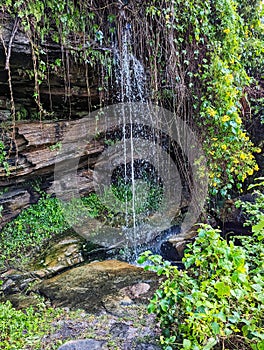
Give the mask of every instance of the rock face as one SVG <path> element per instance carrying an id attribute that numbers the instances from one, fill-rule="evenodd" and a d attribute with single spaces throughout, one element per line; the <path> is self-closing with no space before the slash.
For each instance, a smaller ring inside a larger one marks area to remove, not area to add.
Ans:
<path id="1" fill-rule="evenodd" d="M 8 177 L 5 168 L 0 168 L 0 186 L 4 191 L 0 196 L 0 205 L 3 207 L 0 228 L 7 222 L 18 214 L 25 207 L 36 202 L 40 196 L 36 189 L 36 180 L 40 189 L 44 190 L 50 194 L 54 194 L 54 169 L 55 163 L 63 166 L 65 161 L 71 159 L 80 159 L 79 166 L 80 170 L 78 171 L 77 178 L 79 190 L 81 195 L 89 194 L 93 189 L 92 180 L 92 170 L 87 166 L 92 166 L 104 148 L 103 142 L 95 141 L 92 142 L 79 152 L 72 151 L 72 155 L 60 155 L 59 151 L 61 146 L 61 142 L 66 133 L 77 123 L 74 121 L 63 121 L 59 122 L 17 122 L 14 131 L 11 126 L 6 128 L 4 135 L 5 144 L 9 154 L 8 163 L 9 173 Z M 72 185 L 65 174 L 63 181 L 63 185 L 65 190 Z M 75 140 L 78 140 L 83 135 L 77 134 Z M 80 133 L 82 129 L 80 125 L 78 132 Z M 91 127 L 93 127 L 93 121 L 91 121 Z M 85 130 L 83 136 L 85 138 Z"/>
<path id="2" fill-rule="evenodd" d="M 63 68 L 58 66 L 55 70 L 51 69 L 52 73 L 45 76 L 40 87 L 40 99 L 44 109 L 49 114 L 60 118 L 71 117 L 78 117 L 82 116 L 83 111 L 87 111 L 87 105 L 94 106 L 99 105 L 100 95 L 98 91 L 98 76 L 91 67 L 84 64 L 77 64 L 73 58 L 68 61 L 70 74 L 69 81 L 65 83 L 65 72 Z M 12 46 L 11 55 L 9 63 L 11 69 L 13 94 L 18 118 L 28 119 L 38 118 L 38 107 L 33 97 L 35 81 L 32 75 L 33 69 L 33 65 L 31 45 L 29 37 L 19 21 L 15 24 L 15 20 L 5 13 L 0 11 L 0 18 L 1 22 L 0 33 L 7 49 L 12 38 Z M 8 73 L 6 69 L 6 56 L 2 41 L 0 43 L 0 121 L 10 120 L 10 93 L 8 83 Z M 56 60 L 60 60 L 62 56 L 60 44 L 52 43 L 41 43 L 38 49 L 44 53 L 42 57 L 49 68 L 54 66 Z M 11 37 L 15 27 L 16 29 L 15 35 Z M 46 63 L 48 57 L 50 62 Z"/>
<path id="3" fill-rule="evenodd" d="M 81 122 L 70 121 L 62 121 L 58 122 L 17 122 L 13 131 L 12 125 L 6 128 L 4 137 L 5 143 L 9 153 L 8 164 L 9 175 L 7 176 L 5 169 L 1 168 L 0 175 L 0 186 L 9 186 L 13 184 L 17 184 L 38 176 L 47 176 L 51 174 L 54 169 L 54 165 L 62 163 L 72 157 L 80 158 L 81 164 L 85 162 L 89 155 L 92 165 L 92 156 L 102 152 L 104 148 L 102 143 L 94 140 L 83 149 L 77 152 L 73 143 L 71 153 L 66 155 L 59 152 L 62 146 L 61 142 L 69 130 L 76 130 L 76 135 L 71 135 L 76 143 L 79 139 L 86 137 L 85 130 L 83 130 L 83 135 L 80 134 L 82 130 L 82 126 Z M 92 129 L 96 129 L 95 121 L 91 121 L 89 125 Z M 73 129 L 77 123 L 78 128 Z M 86 155 L 86 159 L 82 158 Z M 99 129 L 100 132 L 100 125 L 98 125 Z"/>
<path id="4" fill-rule="evenodd" d="M 32 264 L 32 268 L 34 269 L 34 274 L 40 277 L 47 277 L 55 274 L 61 271 L 74 266 L 83 262 L 84 260 L 83 252 L 86 242 L 86 240 L 80 236 L 72 232 L 65 233 L 51 240 L 45 250 L 41 252 Z"/>
<path id="5" fill-rule="evenodd" d="M 52 278 L 43 281 L 38 288 L 39 292 L 51 301 L 54 305 L 62 307 L 66 306 L 75 309 L 81 308 L 91 312 L 99 312 L 106 309 L 109 313 L 117 314 L 122 313 L 124 308 L 128 305 L 137 301 L 146 300 L 149 295 L 154 291 L 157 284 L 157 278 L 155 274 L 145 271 L 141 268 L 133 266 L 127 263 L 115 260 L 107 260 L 102 262 L 95 262 L 74 268 Z"/>
<path id="6" fill-rule="evenodd" d="M 54 165 L 61 141 L 65 133 L 75 122 L 71 119 L 81 118 L 99 105 L 101 96 L 98 90 L 98 73 L 87 64 L 76 63 L 73 59 L 69 59 L 70 82 L 65 83 L 65 73 L 63 67 L 58 67 L 44 78 L 39 87 L 39 95 L 43 111 L 41 119 L 39 113 L 39 107 L 34 98 L 35 81 L 32 75 L 33 71 L 32 50 L 29 36 L 23 29 L 21 23 L 0 10 L 0 36 L 3 40 L 0 40 L 0 140 L 5 146 L 5 151 L 8 156 L 9 177 L 0 163 L 0 203 L 2 216 L 0 220 L 0 229 L 24 208 L 38 200 L 39 196 L 34 189 L 34 183 L 36 179 L 40 184 L 41 189 L 53 193 L 53 175 Z M 59 44 L 48 45 L 41 43 L 39 49 L 44 55 L 44 62 L 48 56 L 47 70 L 54 66 L 55 61 L 61 59 L 61 48 Z M 102 151 L 103 147 L 99 142 L 93 142 L 81 155 L 80 167 L 89 160 L 89 165 L 93 164 L 93 157 Z M 87 193 L 91 191 L 90 177 L 79 173 L 79 180 L 81 192 Z M 15 116 L 11 115 L 12 106 L 7 67 L 10 68 L 12 80 L 12 91 L 15 107 Z M 11 49 L 8 61 L 5 49 L 9 49 L 9 45 Z M 46 122 L 51 119 L 56 122 Z"/>

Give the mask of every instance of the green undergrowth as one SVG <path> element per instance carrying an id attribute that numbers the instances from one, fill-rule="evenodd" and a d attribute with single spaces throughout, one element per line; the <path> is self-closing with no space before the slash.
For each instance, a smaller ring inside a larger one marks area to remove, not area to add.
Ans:
<path id="1" fill-rule="evenodd" d="M 0 266 L 19 264 L 27 261 L 32 251 L 39 249 L 43 243 L 54 236 L 63 232 L 70 228 L 70 224 L 65 218 L 64 208 L 60 204 L 59 200 L 48 195 L 44 194 L 37 203 L 24 210 L 12 221 L 5 226 L 0 233 L 0 249 L 1 253 L 0 262 Z M 87 215 L 91 217 L 98 215 L 99 211 L 99 207 L 96 195 L 92 194 L 82 200 Z M 74 208 L 74 202 L 72 202 L 70 207 Z"/>
<path id="2" fill-rule="evenodd" d="M 105 224 L 118 227 L 132 220 L 132 215 L 131 200 L 132 194 L 131 189 L 131 185 L 118 184 L 117 186 L 113 186 L 107 191 L 101 195 L 93 193 L 85 197 L 72 199 L 66 203 L 62 203 L 56 198 L 44 193 L 37 203 L 25 209 L 13 220 L 6 225 L 0 233 L 0 251 L 2 252 L 0 258 L 0 268 L 4 266 L 13 266 L 23 264 L 27 262 L 34 251 L 38 251 L 43 244 L 56 235 L 60 234 L 73 227 L 77 227 L 81 225 L 91 218 L 95 218 Z M 135 199 L 135 210 L 137 215 L 141 218 L 156 210 L 159 206 L 162 198 L 162 193 L 159 187 L 151 186 L 147 183 L 142 183 L 142 187 L 137 189 L 137 195 Z M 145 196 L 142 202 L 143 194 Z"/>
<path id="3" fill-rule="evenodd" d="M 43 304 L 39 304 L 37 309 L 30 307 L 24 310 L 17 310 L 12 307 L 11 303 L 8 301 L 4 303 L 0 303 L 0 349 L 9 350 L 32 349 L 36 350 L 41 349 L 41 338 L 51 330 L 52 330 L 52 323 L 66 312 L 57 308 L 57 310 L 47 307 Z"/>
<path id="4" fill-rule="evenodd" d="M 166 278 L 154 295 L 149 305 L 149 312 L 155 313 L 162 329 L 161 344 L 164 350 L 208 350 L 212 349 L 223 350 L 247 349 L 264 350 L 264 245 L 264 194 L 257 190 L 255 202 L 240 203 L 248 218 L 246 224 L 252 226 L 252 235 L 245 237 L 236 237 L 240 244 L 236 244 L 232 240 L 228 242 L 222 238 L 220 230 L 205 225 L 199 229 L 199 233 L 194 243 L 189 245 L 183 259 L 185 270 L 181 271 L 157 255 L 152 255 L 149 251 L 144 253 L 139 259 L 140 263 L 150 262 L 144 269 L 152 270 Z"/>
<path id="5" fill-rule="evenodd" d="M 96 316 L 87 313 L 83 310 L 70 310 L 59 308 L 54 308 L 46 305 L 44 301 L 39 298 L 39 303 L 35 306 L 19 310 L 13 307 L 9 301 L 0 304 L 0 350 L 38 350 L 42 349 L 49 350 L 54 350 L 59 348 L 59 346 L 75 337 L 69 331 L 67 327 L 75 328 L 79 339 L 102 339 L 107 340 L 109 345 L 112 345 L 111 349 L 121 349 L 117 345 L 114 347 L 115 341 L 111 339 L 110 327 L 111 323 L 111 316 L 102 314 Z"/>
<path id="6" fill-rule="evenodd" d="M 37 203 L 24 210 L 12 221 L 5 226 L 0 233 L 0 249 L 2 253 L 0 259 L 0 266 L 4 266 L 4 263 L 12 265 L 15 262 L 25 259 L 28 253 L 34 249 L 38 248 L 44 240 L 51 238 L 55 234 L 62 232 L 68 228 L 67 222 L 65 222 L 62 210 L 57 199 L 47 196 L 43 196 Z"/>
<path id="7" fill-rule="evenodd" d="M 0 304 L 0 350 L 38 350 L 42 349 L 49 350 L 57 350 L 59 346 L 68 341 L 76 338 L 81 339 L 93 339 L 105 341 L 108 349 L 116 350 L 120 350 L 124 348 L 123 342 L 126 340 L 121 337 L 116 337 L 111 331 L 113 324 L 118 323 L 133 324 L 137 334 L 141 335 L 146 327 L 154 330 L 155 324 L 153 319 L 146 321 L 146 309 L 144 305 L 139 304 L 135 304 L 129 308 L 129 313 L 123 316 L 117 316 L 107 313 L 98 314 L 96 315 L 87 313 L 83 310 L 73 310 L 49 307 L 41 297 L 36 296 L 37 304 L 33 307 L 29 307 L 18 310 L 13 307 L 9 301 Z M 134 349 L 138 341 L 146 342 L 153 341 L 152 337 L 147 336 L 137 337 L 132 347 Z"/>

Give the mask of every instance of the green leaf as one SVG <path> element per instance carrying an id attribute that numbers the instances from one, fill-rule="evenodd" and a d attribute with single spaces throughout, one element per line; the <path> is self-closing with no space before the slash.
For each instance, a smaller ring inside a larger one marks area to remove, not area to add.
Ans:
<path id="1" fill-rule="evenodd" d="M 160 302 L 160 306 L 162 310 L 166 312 L 168 309 L 168 302 L 165 300 L 163 298 Z"/>
<path id="2" fill-rule="evenodd" d="M 263 228 L 264 230 L 264 216 L 263 219 L 260 220 L 260 222 L 252 227 L 252 232 L 255 233 L 261 231 Z"/>
<path id="3" fill-rule="evenodd" d="M 217 291 L 217 296 L 221 298 L 221 297 L 225 296 L 229 296 L 230 294 L 230 288 L 226 283 L 222 282 L 218 281 L 220 282 L 216 282 L 214 286 Z"/>
<path id="4" fill-rule="evenodd" d="M 148 313 L 154 313 L 156 311 L 156 307 L 155 304 L 151 303 L 148 305 Z"/>
<path id="5" fill-rule="evenodd" d="M 263 350 L 264 348 L 264 340 L 262 341 L 257 344 L 257 349 L 259 350 Z"/>
<path id="6" fill-rule="evenodd" d="M 190 340 L 186 339 L 184 339 L 183 342 L 183 348 L 186 350 L 192 349 L 191 348 L 192 342 Z"/>
<path id="7" fill-rule="evenodd" d="M 142 255 L 138 258 L 137 263 L 139 264 L 143 264 L 147 259 L 147 257 Z"/>
<path id="8" fill-rule="evenodd" d="M 220 327 L 218 323 L 217 322 L 213 322 L 212 324 L 211 322 L 211 325 L 214 335 L 220 334 Z"/>
<path id="9" fill-rule="evenodd" d="M 233 315 L 228 317 L 228 321 L 232 323 L 238 323 L 241 319 L 241 315 L 237 312 L 233 312 Z"/>
<path id="10" fill-rule="evenodd" d="M 211 339 L 210 337 L 207 343 L 203 348 L 203 350 L 209 350 L 213 348 L 215 344 L 216 345 L 217 344 L 217 340 L 216 339 L 211 337 Z"/>
<path id="11" fill-rule="evenodd" d="M 214 315 L 216 317 L 222 321 L 222 322 L 226 322 L 226 316 L 222 311 L 220 312 L 219 313 Z"/>

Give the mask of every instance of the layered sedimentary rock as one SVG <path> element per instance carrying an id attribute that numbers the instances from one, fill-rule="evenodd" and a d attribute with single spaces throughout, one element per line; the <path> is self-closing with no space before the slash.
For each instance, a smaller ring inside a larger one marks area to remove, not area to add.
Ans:
<path id="1" fill-rule="evenodd" d="M 104 143 L 96 140 L 86 144 L 85 148 L 76 151 L 75 146 L 75 141 L 85 136 L 85 131 L 81 125 L 77 128 L 72 128 L 81 121 L 62 121 L 58 122 L 20 122 L 16 123 L 14 129 L 11 125 L 3 130 L 7 156 L 7 169 L 1 166 L 0 173 L 0 185 L 2 192 L 0 199 L 0 203 L 3 207 L 2 214 L 1 226 L 19 213 L 24 208 L 30 204 L 36 202 L 39 197 L 39 189 L 44 190 L 53 195 L 55 190 L 54 177 L 54 170 L 55 164 L 64 166 L 67 170 L 69 158 L 75 159 L 78 163 L 78 185 L 80 194 L 87 194 L 93 189 L 92 182 L 92 167 L 98 156 L 104 150 Z M 72 154 L 60 152 L 65 134 L 73 129 L 77 131 L 73 133 L 72 148 Z M 64 189 L 70 188 L 72 184 L 67 182 L 71 181 L 66 175 L 63 177 Z"/>

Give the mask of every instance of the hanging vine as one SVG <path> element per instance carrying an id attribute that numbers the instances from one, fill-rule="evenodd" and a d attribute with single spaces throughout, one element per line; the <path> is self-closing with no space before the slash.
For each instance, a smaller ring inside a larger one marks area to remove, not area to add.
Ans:
<path id="1" fill-rule="evenodd" d="M 252 74 L 258 79 L 261 75 L 259 66 L 263 61 L 263 25 L 261 21 L 262 1 L 255 1 L 249 4 L 245 1 L 229 0 L 200 0 L 196 1 L 192 0 L 114 1 L 93 0 L 89 1 L 36 0 L 4 0 L 0 7 L 1 11 L 19 19 L 19 24 L 28 35 L 31 44 L 35 85 L 35 98 L 40 114 L 46 114 L 41 102 L 40 85 L 59 68 L 63 73 L 65 89 L 65 99 L 71 116 L 71 60 L 83 66 L 86 83 L 88 111 L 92 108 L 90 98 L 89 70 L 93 69 L 98 72 L 98 95 L 102 106 L 114 101 L 111 91 L 114 79 L 113 60 L 113 43 L 118 42 L 127 24 L 131 26 L 133 34 L 133 53 L 144 65 L 148 74 L 147 84 L 150 100 L 169 108 L 186 121 L 199 133 L 208 161 L 211 193 L 225 195 L 231 190 L 242 190 L 245 179 L 259 169 L 253 153 L 262 152 L 250 140 L 244 126 L 247 117 L 243 112 L 242 103 L 247 101 L 246 91 L 252 82 Z M 61 56 L 52 62 L 48 62 L 47 57 L 50 47 L 56 45 L 61 49 Z M 12 41 L 6 55 L 9 62 Z"/>

